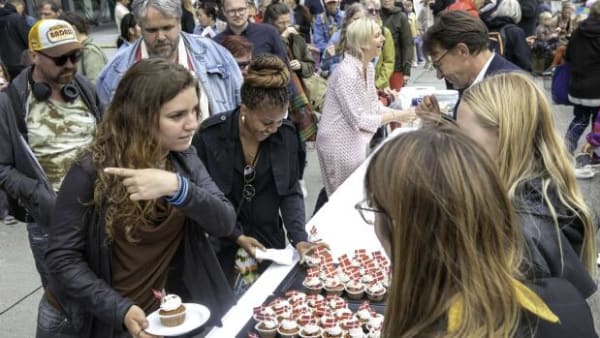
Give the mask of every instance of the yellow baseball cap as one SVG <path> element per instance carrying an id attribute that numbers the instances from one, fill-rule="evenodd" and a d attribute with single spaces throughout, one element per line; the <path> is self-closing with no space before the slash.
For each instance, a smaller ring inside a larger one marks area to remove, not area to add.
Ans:
<path id="1" fill-rule="evenodd" d="M 66 21 L 54 19 L 48 19 L 44 20 L 38 20 L 30 30 L 28 37 L 29 49 L 35 51 L 41 51 L 52 57 L 58 57 L 69 53 L 82 47 L 78 41 L 76 36 L 75 29 Z"/>

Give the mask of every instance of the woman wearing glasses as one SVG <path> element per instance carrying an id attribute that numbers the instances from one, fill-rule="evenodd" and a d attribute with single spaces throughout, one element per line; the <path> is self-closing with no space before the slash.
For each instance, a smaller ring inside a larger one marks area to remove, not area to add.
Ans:
<path id="1" fill-rule="evenodd" d="M 213 116 L 204 122 L 193 143 L 212 177 L 237 210 L 237 223 L 234 231 L 229 237 L 220 239 L 218 256 L 224 271 L 233 283 L 235 254 L 239 246 L 253 257 L 257 249 L 272 248 L 283 249 L 286 245 L 285 235 L 303 257 L 314 245 L 307 242 L 307 234 L 305 230 L 305 212 L 303 196 L 299 184 L 300 163 L 298 154 L 299 140 L 293 124 L 285 118 L 288 108 L 289 97 L 287 87 L 290 76 L 287 65 L 277 56 L 270 54 L 262 54 L 255 58 L 250 64 L 241 89 L 242 105 L 231 113 Z"/>
<path id="2" fill-rule="evenodd" d="M 593 279 L 596 275 L 596 228 L 591 211 L 586 204 L 578 187 L 572 164 L 563 140 L 558 134 L 553 122 L 552 109 L 544 94 L 527 75 L 519 73 L 504 73 L 491 76 L 472 86 L 464 92 L 458 108 L 458 125 L 477 142 L 481 144 L 496 161 L 500 175 L 519 218 L 528 246 L 523 272 L 530 278 L 547 277 L 560 277 L 568 280 L 587 298 L 597 289 Z"/>
<path id="3" fill-rule="evenodd" d="M 484 150 L 454 126 L 442 125 L 403 134 L 385 144 L 373 157 L 368 167 L 365 180 L 366 202 L 357 208 L 363 213 L 375 213 L 375 231 L 392 263 L 391 279 L 382 337 L 596 337 L 589 307 L 579 292 L 567 280 L 556 278 L 541 279 L 533 283 L 524 281 L 519 271 L 523 246 L 522 232 L 517 224 L 502 182 L 496 173 L 495 166 Z"/>
<path id="4" fill-rule="evenodd" d="M 40 305 L 37 337 L 152 337 L 145 330 L 148 326 L 147 315 L 159 308 L 161 299 L 155 299 L 153 290 L 163 290 L 177 294 L 185 301 L 204 304 L 211 310 L 209 325 L 215 325 L 233 302 L 233 296 L 206 235 L 220 236 L 231 233 L 235 219 L 234 209 L 212 180 L 190 144 L 198 127 L 200 90 L 194 77 L 183 66 L 159 59 L 147 59 L 132 65 L 120 82 L 111 105 L 105 114 L 92 143 L 69 171 L 58 194 L 53 221 L 50 227 L 46 260 L 50 275 L 48 289 Z"/>

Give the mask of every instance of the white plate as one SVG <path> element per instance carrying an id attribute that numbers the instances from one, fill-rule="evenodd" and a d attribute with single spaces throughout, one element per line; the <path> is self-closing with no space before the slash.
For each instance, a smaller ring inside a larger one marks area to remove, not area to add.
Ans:
<path id="1" fill-rule="evenodd" d="M 199 327 L 208 321 L 210 317 L 210 311 L 206 306 L 192 303 L 183 303 L 186 309 L 186 317 L 183 323 L 177 326 L 169 327 L 162 325 L 158 314 L 159 310 L 157 310 L 149 315 L 147 318 L 149 322 L 149 326 L 145 331 L 150 334 L 160 336 L 172 336 L 185 334 Z"/>

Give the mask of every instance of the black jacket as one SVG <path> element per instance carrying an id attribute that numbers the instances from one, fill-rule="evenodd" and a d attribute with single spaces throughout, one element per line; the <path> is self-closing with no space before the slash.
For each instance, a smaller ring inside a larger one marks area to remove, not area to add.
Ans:
<path id="1" fill-rule="evenodd" d="M 576 288 L 565 279 L 557 278 L 545 278 L 532 282 L 528 282 L 526 285 L 539 296 L 559 319 L 560 323 L 551 323 L 543 320 L 524 310 L 519 331 L 515 336 L 526 338 L 532 337 L 547 338 L 562 338 L 567 337 L 590 338 L 598 337 L 595 331 L 593 319 L 590 308 L 586 301 Z"/>
<path id="2" fill-rule="evenodd" d="M 301 5 L 299 3 L 293 11 L 294 13 L 294 24 L 299 27 L 299 32 L 305 40 L 305 43 L 309 43 L 312 41 L 311 39 L 312 17 L 308 9 Z"/>
<path id="3" fill-rule="evenodd" d="M 485 23 L 491 32 L 500 32 L 504 40 L 504 58 L 526 71 L 531 71 L 531 53 L 530 48 L 525 40 L 526 36 L 522 28 L 514 24 L 513 20 L 508 17 L 496 17 Z"/>
<path id="4" fill-rule="evenodd" d="M 14 6 L 10 3 L 6 3 L 4 7 L 0 9 L 0 39 L 1 43 L 0 54 L 0 58 L 7 67 L 9 71 L 11 78 L 15 78 L 24 67 L 20 66 L 21 62 L 21 55 L 28 47 L 28 38 L 29 28 L 26 23 L 25 18 L 18 14 Z"/>
<path id="5" fill-rule="evenodd" d="M 195 26 L 195 23 L 193 13 L 192 13 L 188 11 L 184 8 L 182 8 L 181 26 L 181 30 L 189 34 L 193 34 Z"/>
<path id="6" fill-rule="evenodd" d="M 522 28 L 524 32 L 526 37 L 529 36 L 535 35 L 535 32 L 538 19 L 538 14 L 537 10 L 538 6 L 538 0 L 519 0 L 521 11 L 521 20 L 517 25 Z"/>
<path id="7" fill-rule="evenodd" d="M 556 209 L 560 230 L 557 232 L 548 207 L 542 200 L 543 196 L 540 180 L 533 180 L 522 184 L 517 190 L 514 205 L 524 231 L 526 246 L 525 256 L 526 260 L 524 269 L 528 279 L 533 280 L 540 278 L 555 277 L 563 278 L 568 281 L 586 298 L 593 294 L 597 288 L 596 284 L 586 269 L 579 257 L 582 249 L 584 229 L 581 220 L 560 203 L 556 194 L 551 188 L 548 194 L 552 204 Z"/>
<path id="8" fill-rule="evenodd" d="M 600 88 L 600 19 L 590 17 L 581 23 L 578 28 L 574 31 L 569 41 L 566 53 L 566 59 L 570 64 L 569 95 L 577 98 L 588 99 L 600 99 L 600 91 L 597 90 Z"/>
<path id="9" fill-rule="evenodd" d="M 285 237 L 282 222 L 286 229 L 288 238 L 293 245 L 300 241 L 306 241 L 304 200 L 299 185 L 299 158 L 298 154 L 299 140 L 293 124 L 286 119 L 277 132 L 262 142 L 256 168 L 257 176 L 262 171 L 268 173 L 264 176 L 267 181 L 255 182 L 257 191 L 255 198 L 250 203 L 242 199 L 243 179 L 242 169 L 245 165 L 239 136 L 238 120 L 239 109 L 230 113 L 212 116 L 203 123 L 193 142 L 201 159 L 217 185 L 239 211 L 237 226 L 230 237 L 231 241 L 243 234 L 254 237 L 268 248 L 285 248 Z M 260 196 L 259 185 L 263 185 L 266 195 Z"/>
<path id="10" fill-rule="evenodd" d="M 388 28 L 392 34 L 394 41 L 396 61 L 395 62 L 394 71 L 402 72 L 406 76 L 410 76 L 411 69 L 413 58 L 414 41 L 412 37 L 407 16 L 400 8 L 396 7 L 389 9 L 381 8 L 381 16 L 384 26 Z"/>
<path id="11" fill-rule="evenodd" d="M 43 170 L 37 161 L 28 143 L 26 116 L 27 112 L 27 99 L 30 93 L 28 78 L 31 67 L 20 73 L 4 92 L 0 93 L 0 145 L 0 187 L 7 192 L 10 208 L 10 214 L 22 221 L 35 221 L 43 227 L 47 227 L 50 220 L 50 213 L 54 206 L 56 195 L 49 182 Z M 99 121 L 103 112 L 103 108 L 97 96 L 93 85 L 83 76 L 76 74 L 74 82 L 91 114 Z"/>
<path id="12" fill-rule="evenodd" d="M 110 338 L 124 330 L 123 320 L 126 313 L 133 304 L 131 300 L 121 296 L 112 287 L 112 250 L 104 229 L 104 210 L 97 210 L 92 203 L 95 181 L 97 173 L 89 155 L 74 164 L 68 173 L 58 195 L 48 240 L 49 244 L 46 261 L 50 277 L 49 286 L 74 326 L 81 330 L 80 337 Z M 187 197 L 180 209 L 186 217 L 184 235 L 181 245 L 169 268 L 167 286 L 169 291 L 180 295 L 185 302 L 194 302 L 206 305 L 211 311 L 210 325 L 220 324 L 220 319 L 233 303 L 233 296 L 206 235 L 225 236 L 230 233 L 235 222 L 235 213 L 231 205 L 211 179 L 196 154 L 194 148 L 179 153 L 172 152 L 169 156 L 177 171 L 190 179 L 190 189 Z"/>

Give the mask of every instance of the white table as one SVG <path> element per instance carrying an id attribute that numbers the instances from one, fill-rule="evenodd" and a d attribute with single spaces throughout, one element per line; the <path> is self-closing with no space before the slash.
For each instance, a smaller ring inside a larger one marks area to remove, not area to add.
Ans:
<path id="1" fill-rule="evenodd" d="M 365 223 L 355 209 L 354 205 L 364 199 L 364 177 L 370 157 L 331 195 L 328 202 L 309 220 L 306 226 L 307 233 L 314 225 L 318 230 L 319 237 L 330 245 L 332 256 L 336 258 L 343 254 L 347 254 L 352 257 L 355 249 L 365 249 L 369 252 L 377 250 L 383 251 L 372 226 Z M 298 257 L 295 253 L 293 265 L 285 266 L 273 264 L 269 267 L 222 318 L 223 327 L 214 327 L 208 334 L 206 338 L 234 338 L 246 324 L 253 314 L 253 308 L 262 304 L 273 292 L 298 261 Z M 386 140 L 390 140 L 401 133 L 413 130 L 413 128 L 398 128 Z M 286 250 L 295 251 L 289 244 Z"/>

